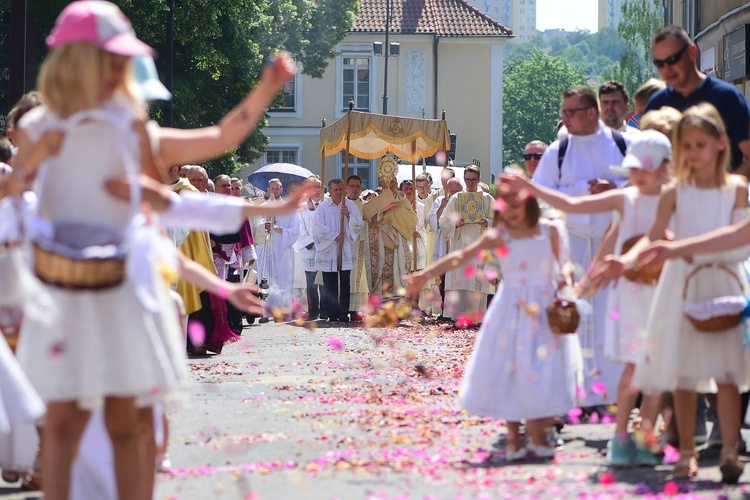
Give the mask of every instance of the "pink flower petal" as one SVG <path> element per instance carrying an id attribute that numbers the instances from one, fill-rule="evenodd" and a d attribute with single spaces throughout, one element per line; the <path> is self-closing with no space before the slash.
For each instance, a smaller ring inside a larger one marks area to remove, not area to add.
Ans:
<path id="1" fill-rule="evenodd" d="M 343 350 L 344 346 L 344 344 L 342 340 L 336 337 L 331 337 L 327 339 L 328 346 L 335 351 L 339 351 Z"/>
<path id="2" fill-rule="evenodd" d="M 187 333 L 193 346 L 198 347 L 203 346 L 205 339 L 206 335 L 205 328 L 201 322 L 197 321 L 190 321 L 187 328 Z"/>

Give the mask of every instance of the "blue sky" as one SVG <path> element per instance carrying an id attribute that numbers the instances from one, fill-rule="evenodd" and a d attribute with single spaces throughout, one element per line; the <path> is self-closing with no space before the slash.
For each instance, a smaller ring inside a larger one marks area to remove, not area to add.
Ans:
<path id="1" fill-rule="evenodd" d="M 541 31 L 559 28 L 571 31 L 579 29 L 586 29 L 592 32 L 597 31 L 598 18 L 597 13 L 598 0 L 537 0 L 537 29 Z"/>

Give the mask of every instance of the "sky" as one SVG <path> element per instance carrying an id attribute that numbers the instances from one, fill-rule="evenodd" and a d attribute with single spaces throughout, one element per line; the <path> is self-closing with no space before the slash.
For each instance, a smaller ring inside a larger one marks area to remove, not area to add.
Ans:
<path id="1" fill-rule="evenodd" d="M 573 31 L 581 29 L 585 29 L 593 33 L 597 31 L 598 27 L 597 0 L 537 0 L 537 28 L 540 32 L 549 29 L 563 29 L 569 31 Z"/>

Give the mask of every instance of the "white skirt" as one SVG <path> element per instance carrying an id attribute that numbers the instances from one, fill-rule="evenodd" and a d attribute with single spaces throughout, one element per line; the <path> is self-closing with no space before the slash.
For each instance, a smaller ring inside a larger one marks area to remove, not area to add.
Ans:
<path id="1" fill-rule="evenodd" d="M 550 331 L 544 311 L 547 304 L 552 302 L 553 286 L 510 287 L 501 285 L 485 316 L 463 378 L 459 393 L 459 404 L 469 412 L 486 417 L 516 421 L 561 415 L 577 405 L 577 397 L 581 382 L 581 359 L 578 335 L 555 335 Z M 540 306 L 536 315 L 531 315 L 517 304 L 522 300 L 527 304 L 536 304 Z"/>
<path id="2" fill-rule="evenodd" d="M 35 426 L 35 422 L 44 415 L 45 409 L 44 405 L 15 358 L 4 338 L 0 334 L 0 468 L 15 471 L 27 471 L 33 467 L 38 445 L 38 436 Z"/>
<path id="3" fill-rule="evenodd" d="M 135 397 L 153 400 L 166 400 L 183 395 L 188 383 L 184 339 L 181 333 L 178 317 L 166 286 L 156 287 L 159 313 L 150 312 L 140 303 L 128 280 L 115 288 L 96 291 L 73 291 L 52 287 L 46 287 L 60 313 L 53 323 L 27 318 L 23 321 L 18 348 L 19 360 L 37 391 L 46 402 L 77 401 L 80 407 L 89 410 L 101 408 L 105 397 Z"/>
<path id="4" fill-rule="evenodd" d="M 618 363 L 637 363 L 640 357 L 643 345 L 647 337 L 646 329 L 649 309 L 653 300 L 656 287 L 630 281 L 623 278 L 609 291 L 605 327 L 605 351 L 608 358 Z"/>

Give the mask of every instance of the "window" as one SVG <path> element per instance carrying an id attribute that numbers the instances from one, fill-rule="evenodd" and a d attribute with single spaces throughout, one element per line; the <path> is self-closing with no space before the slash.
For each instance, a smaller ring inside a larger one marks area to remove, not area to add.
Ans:
<path id="1" fill-rule="evenodd" d="M 343 75 L 342 110 L 348 110 L 348 104 L 351 99 L 354 103 L 354 109 L 362 111 L 370 111 L 370 58 L 343 57 Z"/>
<path id="2" fill-rule="evenodd" d="M 283 101 L 279 106 L 273 108 L 271 111 L 288 112 L 296 111 L 296 82 L 297 78 L 295 74 L 293 78 L 284 84 L 282 97 Z"/>
<path id="3" fill-rule="evenodd" d="M 348 175 L 358 175 L 362 180 L 362 190 L 370 189 L 371 183 L 372 161 L 361 159 L 350 154 L 349 158 Z M 342 151 L 339 157 L 341 177 L 343 178 L 346 151 Z"/>
<path id="4" fill-rule="evenodd" d="M 285 149 L 275 148 L 273 149 L 268 149 L 266 152 L 266 164 L 279 163 L 288 163 L 297 164 L 297 149 Z"/>

